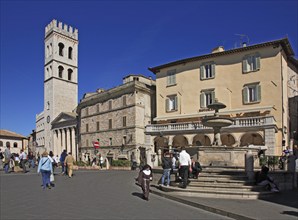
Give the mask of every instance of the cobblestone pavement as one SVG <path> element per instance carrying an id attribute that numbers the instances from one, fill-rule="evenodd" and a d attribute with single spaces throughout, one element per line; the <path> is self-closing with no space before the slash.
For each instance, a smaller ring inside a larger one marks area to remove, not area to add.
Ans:
<path id="1" fill-rule="evenodd" d="M 55 188 L 43 190 L 41 187 L 41 176 L 38 176 L 34 170 L 25 174 L 21 173 L 15 173 L 5 174 L 0 170 L 0 206 L 0 220 L 11 219 L 105 219 L 203 219 L 232 219 L 180 203 L 152 194 L 150 196 L 150 200 L 146 201 L 141 198 L 141 189 L 135 184 L 134 179 L 137 175 L 137 171 L 75 171 L 74 178 L 69 178 L 65 176 L 55 175 Z"/>

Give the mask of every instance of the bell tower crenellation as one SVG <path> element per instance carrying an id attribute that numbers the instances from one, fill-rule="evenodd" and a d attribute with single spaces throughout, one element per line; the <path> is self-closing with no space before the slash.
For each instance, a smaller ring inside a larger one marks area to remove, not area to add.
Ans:
<path id="1" fill-rule="evenodd" d="M 69 26 L 66 24 L 62 25 L 64 24 L 61 22 L 57 22 L 57 20 L 53 19 L 45 28 L 45 38 L 53 32 L 56 32 L 66 36 L 72 38 L 76 40 L 78 40 L 78 29 L 71 27 L 73 26 Z"/>

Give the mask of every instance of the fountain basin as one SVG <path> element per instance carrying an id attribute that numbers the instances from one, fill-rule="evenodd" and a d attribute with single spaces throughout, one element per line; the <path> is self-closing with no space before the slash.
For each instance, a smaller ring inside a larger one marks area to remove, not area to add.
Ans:
<path id="1" fill-rule="evenodd" d="M 229 118 L 221 117 L 207 117 L 209 118 L 204 118 L 202 121 L 203 125 L 209 127 L 226 127 L 232 125 L 234 120 Z"/>

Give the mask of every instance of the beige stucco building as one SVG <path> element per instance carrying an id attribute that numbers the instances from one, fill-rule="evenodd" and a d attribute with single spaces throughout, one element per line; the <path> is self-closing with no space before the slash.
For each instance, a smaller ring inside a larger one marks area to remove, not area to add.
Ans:
<path id="1" fill-rule="evenodd" d="M 28 139 L 24 136 L 8 130 L 0 130 L 0 146 L 2 153 L 8 147 L 6 146 L 10 146 L 10 150 L 12 154 L 13 153 L 20 154 L 20 150 L 24 149 L 27 153 L 28 151 Z"/>
<path id="2" fill-rule="evenodd" d="M 213 103 L 215 98 L 226 105 L 225 109 L 220 110 L 220 115 L 233 118 L 235 122 L 229 127 L 223 128 L 221 132 L 222 144 L 235 149 L 251 145 L 267 147 L 266 155 L 281 155 L 283 148 L 290 145 L 290 129 L 289 98 L 298 97 L 297 72 L 297 61 L 288 39 L 283 39 L 252 45 L 245 45 L 237 49 L 226 50 L 222 47 L 217 47 L 209 54 L 188 58 L 149 68 L 156 76 L 156 94 L 157 116 L 154 120 L 155 124 L 146 126 L 146 136 L 155 152 L 164 148 L 185 146 L 190 147 L 211 146 L 213 141 L 213 130 L 202 125 L 202 118 L 214 114 L 206 105 Z M 292 110 L 297 116 L 297 109 Z"/>
<path id="3" fill-rule="evenodd" d="M 150 78 L 145 77 L 141 75 L 129 75 L 123 78 L 123 84 L 114 88 L 107 90 L 99 89 L 95 92 L 91 93 L 86 93 L 77 107 L 79 135 L 79 157 L 84 161 L 89 155 L 92 159 L 95 154 L 100 154 L 111 161 L 113 159 L 130 159 L 131 155 L 135 153 L 137 161 L 145 160 L 151 152 L 151 148 L 145 145 L 145 126 L 151 123 L 155 115 L 155 81 Z M 93 144 L 95 142 L 99 142 L 100 147 L 95 150 Z"/>

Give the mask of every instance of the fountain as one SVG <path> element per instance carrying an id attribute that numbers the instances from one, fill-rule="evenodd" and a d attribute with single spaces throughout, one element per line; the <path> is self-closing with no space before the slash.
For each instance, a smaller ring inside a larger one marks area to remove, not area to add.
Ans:
<path id="1" fill-rule="evenodd" d="M 220 129 L 223 127 L 227 127 L 233 124 L 234 119 L 224 117 L 220 117 L 218 111 L 219 113 L 219 109 L 227 108 L 226 107 L 226 105 L 222 103 L 218 102 L 217 98 L 216 100 L 215 98 L 215 102 L 206 106 L 210 109 L 216 110 L 215 111 L 214 116 L 209 117 L 205 117 L 202 121 L 203 125 L 208 127 L 212 127 L 214 131 L 214 140 L 212 145 L 215 146 L 222 146 L 222 144 L 220 136 Z"/>
<path id="2" fill-rule="evenodd" d="M 234 120 L 231 118 L 219 116 L 219 109 L 223 109 L 227 106 L 216 99 L 215 98 L 215 102 L 207 106 L 210 109 L 216 110 L 215 111 L 214 115 L 209 117 L 205 116 L 202 121 L 204 126 L 212 128 L 214 132 L 214 137 L 213 141 L 212 146 L 200 146 L 198 150 L 198 154 L 199 158 L 201 164 L 205 166 L 235 167 L 239 167 L 243 168 L 247 166 L 245 164 L 246 159 L 245 158 L 248 152 L 253 158 L 257 158 L 258 150 L 257 148 L 245 147 L 223 146 L 220 135 L 221 128 L 228 127 L 234 123 Z M 255 167 L 259 167 L 258 160 L 253 161 Z"/>

